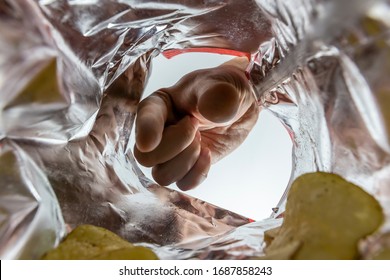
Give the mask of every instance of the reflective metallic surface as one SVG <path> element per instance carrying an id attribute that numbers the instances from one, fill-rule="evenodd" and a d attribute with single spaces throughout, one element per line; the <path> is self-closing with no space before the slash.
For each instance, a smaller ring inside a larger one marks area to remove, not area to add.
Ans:
<path id="1" fill-rule="evenodd" d="M 88 223 L 108 228 L 132 242 L 152 247 L 162 259 L 240 259 L 262 254 L 264 231 L 281 224 L 285 200 L 284 195 L 270 218 L 255 222 L 226 210 L 155 184 L 143 175 L 132 155 L 132 128 L 136 109 L 149 75 L 150 63 L 153 57 L 166 50 L 205 47 L 233 49 L 251 54 L 252 59 L 248 73 L 260 105 L 274 113 L 288 129 L 294 145 L 292 180 L 301 174 L 318 170 L 334 172 L 363 187 L 378 199 L 390 218 L 389 162 L 390 101 L 389 66 L 389 5 L 384 1 L 332 1 L 307 0 L 295 1 L 248 0 L 244 1 L 190 1 L 28 0 L 0 0 L 0 255 L 2 259 L 37 258 L 57 244 L 66 233 L 77 225 Z M 375 237 L 367 246 L 375 248 Z M 389 231 L 388 221 L 382 231 Z"/>

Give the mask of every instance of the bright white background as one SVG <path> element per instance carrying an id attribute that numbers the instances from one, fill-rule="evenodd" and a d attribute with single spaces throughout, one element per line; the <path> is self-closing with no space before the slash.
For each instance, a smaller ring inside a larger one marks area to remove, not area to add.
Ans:
<path id="1" fill-rule="evenodd" d="M 267 111 L 263 110 L 255 127 L 244 143 L 234 152 L 216 164 L 212 166 L 207 179 L 197 188 L 186 193 L 226 209 L 256 220 L 266 218 L 271 214 L 272 208 L 276 206 L 288 182 L 291 171 L 291 159 L 292 145 L 287 132 L 279 121 Z M 145 91 L 145 96 L 162 87 L 167 87 L 173 85 L 185 74 L 197 69 L 214 67 L 232 58 L 231 56 L 205 53 L 187 53 L 168 59 L 160 55 L 153 60 L 152 73 Z M 150 169 L 140 166 L 144 173 L 151 179 Z M 174 184 L 169 187 L 179 190 Z"/>

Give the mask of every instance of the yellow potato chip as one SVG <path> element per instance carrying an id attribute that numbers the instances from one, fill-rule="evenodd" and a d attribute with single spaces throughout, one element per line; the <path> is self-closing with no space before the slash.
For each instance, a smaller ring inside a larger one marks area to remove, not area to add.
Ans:
<path id="1" fill-rule="evenodd" d="M 286 251 L 282 248 L 290 248 L 287 253 L 293 259 L 359 259 L 358 242 L 378 229 L 384 220 L 382 209 L 376 199 L 357 186 L 334 174 L 319 172 L 303 175 L 295 180 L 289 191 L 283 223 L 277 235 L 265 249 L 266 257 Z M 291 255 L 291 248 L 297 250 Z"/>
<path id="2" fill-rule="evenodd" d="M 91 225 L 81 225 L 76 228 L 60 243 L 58 247 L 46 253 L 43 257 L 43 259 L 60 260 L 67 260 L 106 259 L 157 259 L 157 256 L 150 250 L 144 247 L 138 246 L 134 246 L 114 233 L 106 229 Z"/>

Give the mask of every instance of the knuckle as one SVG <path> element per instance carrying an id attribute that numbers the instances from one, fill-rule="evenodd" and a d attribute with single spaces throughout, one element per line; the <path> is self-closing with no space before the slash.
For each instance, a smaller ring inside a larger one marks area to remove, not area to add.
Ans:
<path id="1" fill-rule="evenodd" d="M 151 95 L 151 97 L 158 98 L 160 102 L 161 100 L 166 107 L 167 108 L 171 108 L 173 103 L 172 98 L 164 89 L 159 89 L 161 90 L 158 90 Z"/>

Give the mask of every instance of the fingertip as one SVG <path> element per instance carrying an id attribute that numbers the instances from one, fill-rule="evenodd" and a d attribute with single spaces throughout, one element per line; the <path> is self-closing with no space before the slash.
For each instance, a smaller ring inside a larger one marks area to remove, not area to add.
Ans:
<path id="1" fill-rule="evenodd" d="M 152 176 L 155 181 L 160 185 L 163 186 L 167 186 L 173 183 L 172 178 L 173 177 L 168 176 L 162 172 L 161 173 L 161 168 L 159 165 L 152 167 Z"/>
<path id="2" fill-rule="evenodd" d="M 144 153 L 149 152 L 155 149 L 159 144 L 161 140 L 162 136 L 163 128 L 163 124 L 161 124 L 153 117 L 142 116 L 138 118 L 136 124 L 135 136 L 136 140 L 136 146 L 139 150 L 139 151 Z"/>
<path id="3" fill-rule="evenodd" d="M 155 162 L 154 164 L 153 158 L 152 160 L 148 155 L 148 153 L 144 153 L 139 150 L 135 144 L 134 149 L 134 156 L 138 163 L 145 167 L 150 167 L 154 166 Z"/>
<path id="4" fill-rule="evenodd" d="M 208 148 L 202 147 L 199 157 L 195 164 L 189 172 L 180 180 L 176 183 L 177 187 L 183 191 L 187 191 L 192 189 L 196 187 L 202 183 L 207 177 L 211 164 L 211 153 Z"/>
<path id="5" fill-rule="evenodd" d="M 159 144 L 161 140 L 166 120 L 167 120 L 168 114 L 172 105 L 169 102 L 170 98 L 167 97 L 168 93 L 161 91 L 157 91 L 139 103 L 137 110 L 137 115 L 135 123 L 135 131 L 136 145 L 138 149 L 142 152 L 149 152 L 155 149 Z"/>
<path id="6" fill-rule="evenodd" d="M 188 173 L 195 164 L 199 157 L 201 151 L 200 138 L 200 134 L 201 133 L 197 132 L 194 139 L 190 145 L 184 150 L 176 156 L 170 160 L 166 162 L 157 165 L 153 167 L 152 172 L 152 176 L 157 183 L 161 185 L 166 186 L 170 185 L 170 184 L 180 180 Z"/>
<path id="7" fill-rule="evenodd" d="M 147 153 L 152 151 L 158 146 L 158 142 L 153 140 L 149 140 L 152 139 L 147 137 L 145 139 L 141 138 L 138 138 L 136 141 L 136 146 L 139 151 L 143 153 Z"/>

